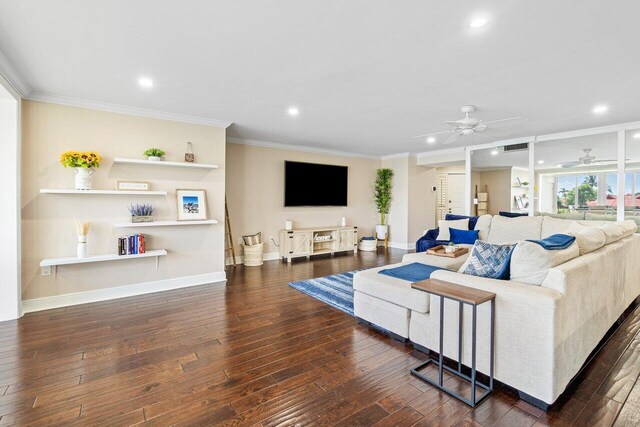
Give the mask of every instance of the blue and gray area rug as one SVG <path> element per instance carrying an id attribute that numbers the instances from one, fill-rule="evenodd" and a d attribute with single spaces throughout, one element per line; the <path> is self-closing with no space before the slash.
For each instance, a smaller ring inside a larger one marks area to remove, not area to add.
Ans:
<path id="1" fill-rule="evenodd" d="M 308 295 L 321 301 L 350 315 L 354 316 L 353 307 L 354 292 L 353 287 L 353 275 L 358 271 L 351 271 L 344 273 L 306 280 L 288 283 L 290 286 Z"/>

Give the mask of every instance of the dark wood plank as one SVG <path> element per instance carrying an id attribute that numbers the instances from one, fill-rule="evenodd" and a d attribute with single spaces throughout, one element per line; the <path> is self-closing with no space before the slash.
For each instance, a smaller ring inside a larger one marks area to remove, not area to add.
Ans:
<path id="1" fill-rule="evenodd" d="M 467 426 L 520 425 L 559 426 L 600 424 L 626 426 L 638 424 L 640 401 L 640 385 L 637 380 L 640 349 L 640 309 L 636 309 L 583 374 L 584 379 L 568 402 L 546 413 L 518 399 L 511 391 L 499 390 L 474 410 L 408 374 L 408 370 L 426 357 L 412 348 L 357 323 L 353 318 L 287 286 L 292 281 L 399 262 L 404 251 L 373 252 L 295 261 L 290 265 L 273 260 L 258 268 L 229 268 L 227 285 L 208 285 L 32 313 L 17 321 L 0 323 L 0 425 L 204 425 L 263 426 L 307 424 L 344 425 L 446 425 Z M 447 376 L 446 383 L 462 392 L 469 386 Z"/>

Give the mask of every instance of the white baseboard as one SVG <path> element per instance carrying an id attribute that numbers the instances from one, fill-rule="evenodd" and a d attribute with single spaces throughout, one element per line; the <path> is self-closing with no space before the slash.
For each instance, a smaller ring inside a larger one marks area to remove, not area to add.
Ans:
<path id="1" fill-rule="evenodd" d="M 393 242 L 389 241 L 388 244 L 389 247 L 399 249 L 407 250 L 411 250 L 415 249 L 415 243 L 407 243 Z"/>
<path id="2" fill-rule="evenodd" d="M 23 311 L 25 313 L 94 302 L 121 298 L 187 287 L 226 281 L 226 273 L 223 271 L 200 275 L 183 277 L 129 285 L 83 292 L 73 293 L 41 298 L 24 300 L 22 301 Z"/>
<path id="3" fill-rule="evenodd" d="M 264 253 L 263 256 L 263 260 L 266 261 L 275 260 L 280 259 L 280 255 L 279 252 L 272 252 L 270 253 Z M 243 264 L 243 260 L 244 260 L 243 256 L 239 255 L 240 256 L 236 256 L 236 265 L 238 265 Z M 233 262 L 232 257 L 228 257 L 225 261 L 225 265 L 233 265 Z"/>

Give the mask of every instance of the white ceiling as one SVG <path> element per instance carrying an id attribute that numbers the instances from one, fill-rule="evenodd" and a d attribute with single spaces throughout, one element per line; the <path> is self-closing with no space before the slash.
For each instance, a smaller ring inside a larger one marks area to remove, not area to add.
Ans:
<path id="1" fill-rule="evenodd" d="M 552 1 L 476 0 L 439 1 L 329 0 L 226 1 L 92 0 L 0 0 L 0 48 L 37 98 L 43 93 L 233 122 L 228 134 L 234 137 L 374 155 L 442 149 L 438 143 L 431 145 L 410 138 L 414 135 L 448 129 L 442 121 L 460 119 L 459 106 L 470 103 L 478 106 L 477 116 L 487 120 L 524 115 L 529 120 L 515 129 L 510 137 L 535 135 L 638 120 L 640 71 L 638 58 L 640 1 L 612 2 L 589 0 Z M 491 20 L 485 28 L 471 30 L 468 25 L 470 19 L 483 13 Z M 454 146 L 489 142 L 490 135 L 461 138 Z M 156 82 L 152 91 L 138 88 L 137 79 L 144 74 Z M 610 112 L 596 117 L 590 111 L 597 103 L 609 104 Z M 286 109 L 295 104 L 302 113 L 295 119 L 286 115 Z"/>

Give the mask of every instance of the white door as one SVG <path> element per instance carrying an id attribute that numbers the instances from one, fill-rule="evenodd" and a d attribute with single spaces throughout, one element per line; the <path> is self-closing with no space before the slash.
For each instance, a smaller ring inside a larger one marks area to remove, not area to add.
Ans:
<path id="1" fill-rule="evenodd" d="M 447 212 L 448 201 L 447 182 L 447 174 L 438 174 L 437 179 L 437 206 L 436 210 L 437 214 L 437 220 L 444 220 Z"/>
<path id="2" fill-rule="evenodd" d="M 465 213 L 465 174 L 449 174 L 447 178 L 447 213 L 462 215 Z"/>

